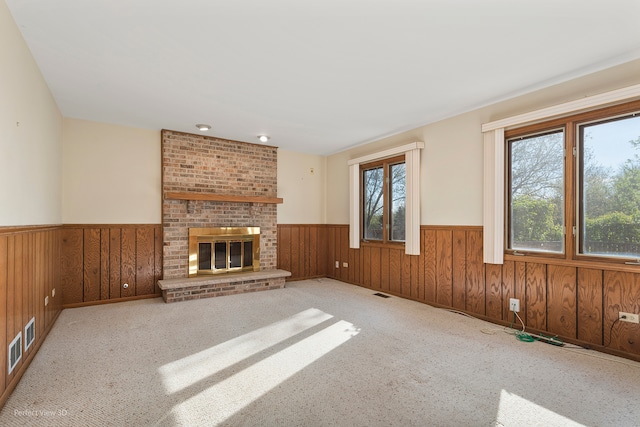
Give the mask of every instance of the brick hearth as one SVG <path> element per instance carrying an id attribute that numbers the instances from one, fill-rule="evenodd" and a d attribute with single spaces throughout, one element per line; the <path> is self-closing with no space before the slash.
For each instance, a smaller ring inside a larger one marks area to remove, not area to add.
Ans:
<path id="1" fill-rule="evenodd" d="M 171 279 L 158 281 L 164 301 L 168 303 L 181 301 L 251 292 L 284 288 L 285 284 L 285 278 L 291 276 L 290 272 L 282 270 L 270 270 L 256 272 L 229 274 L 224 274 L 213 276 L 203 276 L 181 279 Z"/>

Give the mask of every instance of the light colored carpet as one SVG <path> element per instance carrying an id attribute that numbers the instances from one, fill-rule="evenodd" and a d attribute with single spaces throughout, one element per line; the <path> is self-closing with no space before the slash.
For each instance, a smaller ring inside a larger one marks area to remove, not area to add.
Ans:
<path id="1" fill-rule="evenodd" d="M 385 299 L 373 295 L 373 291 L 328 279 L 289 282 L 287 289 L 170 304 L 155 299 L 64 310 L 22 380 L 0 414 L 0 425 L 121 426 L 223 425 L 240 426 L 482 426 L 565 425 L 640 426 L 640 363 L 585 350 L 561 348 L 542 343 L 521 343 L 497 325 L 396 297 Z"/>

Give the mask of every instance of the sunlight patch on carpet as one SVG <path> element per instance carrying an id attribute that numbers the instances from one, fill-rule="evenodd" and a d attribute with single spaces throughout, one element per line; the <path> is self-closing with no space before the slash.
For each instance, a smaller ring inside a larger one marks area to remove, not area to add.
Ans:
<path id="1" fill-rule="evenodd" d="M 185 400 L 175 406 L 171 412 L 175 423 L 181 425 L 196 425 L 200 423 L 214 424 L 223 422 L 316 361 L 358 334 L 360 330 L 347 321 L 341 320 L 314 334 L 256 363 L 220 382 Z"/>
<path id="2" fill-rule="evenodd" d="M 167 393 L 174 393 L 182 390 L 262 351 L 334 317 L 314 307 L 274 323 L 189 356 L 161 366 L 159 370 Z"/>
<path id="3" fill-rule="evenodd" d="M 501 393 L 496 422 L 495 425 L 500 426 L 520 426 L 527 425 L 575 427 L 583 427 L 585 426 L 515 394 L 510 393 L 503 389 Z"/>

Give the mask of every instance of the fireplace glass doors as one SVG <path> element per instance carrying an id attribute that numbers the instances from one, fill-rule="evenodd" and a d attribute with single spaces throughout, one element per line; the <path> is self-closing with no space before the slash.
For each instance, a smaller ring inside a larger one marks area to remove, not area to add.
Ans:
<path id="1" fill-rule="evenodd" d="M 208 275 L 244 271 L 259 271 L 259 265 L 260 231 L 259 227 L 219 227 L 215 228 L 189 228 L 189 277 L 201 275 Z"/>

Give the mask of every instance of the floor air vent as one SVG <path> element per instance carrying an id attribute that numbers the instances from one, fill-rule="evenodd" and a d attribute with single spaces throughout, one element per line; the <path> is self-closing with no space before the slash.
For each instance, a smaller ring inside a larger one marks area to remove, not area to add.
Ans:
<path id="1" fill-rule="evenodd" d="M 12 374 L 11 373 L 17 364 L 20 360 L 22 355 L 22 332 L 19 332 L 17 336 L 14 339 L 9 346 L 8 351 L 9 349 L 8 357 L 9 359 L 8 374 Z"/>
<path id="2" fill-rule="evenodd" d="M 380 293 L 374 293 L 373 295 L 384 298 L 391 298 L 389 297 L 391 296 L 387 295 Z"/>

